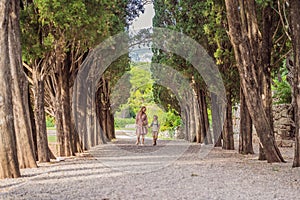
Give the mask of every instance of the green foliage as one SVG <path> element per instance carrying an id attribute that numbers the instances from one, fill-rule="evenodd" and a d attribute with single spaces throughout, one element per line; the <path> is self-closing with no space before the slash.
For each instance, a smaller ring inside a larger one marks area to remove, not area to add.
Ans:
<path id="1" fill-rule="evenodd" d="M 209 124 L 212 124 L 212 114 L 211 109 L 207 109 L 208 116 Z"/>
<path id="2" fill-rule="evenodd" d="M 131 124 L 135 124 L 135 119 L 133 118 L 115 118 L 114 123 L 115 128 L 125 128 L 126 125 Z"/>
<path id="3" fill-rule="evenodd" d="M 132 86 L 131 91 L 130 90 L 131 95 L 128 101 L 128 103 L 132 110 L 136 113 L 141 109 L 139 108 L 143 105 L 146 106 L 150 104 L 154 104 L 153 99 L 152 87 L 153 81 L 151 78 L 149 63 L 142 63 L 136 64 L 138 63 L 133 63 L 130 71 L 131 79 L 130 77 L 130 82 Z"/>
<path id="4" fill-rule="evenodd" d="M 263 6 L 268 6 L 266 5 L 271 4 L 271 5 L 275 2 L 271 0 L 255 0 L 256 3 Z"/>
<path id="5" fill-rule="evenodd" d="M 287 76 L 288 72 L 286 66 L 286 61 L 285 59 L 282 63 L 281 67 L 279 69 L 279 76 L 273 78 L 272 88 L 273 94 L 274 103 L 276 104 L 291 103 L 292 99 L 292 90 L 290 85 L 287 80 Z"/>
<path id="6" fill-rule="evenodd" d="M 172 109 L 176 110 L 177 114 L 181 112 L 181 109 L 179 105 L 179 102 L 175 95 L 170 89 L 158 84 L 154 83 L 152 87 L 153 89 L 153 95 L 155 103 L 161 106 L 161 108 L 167 111 L 170 109 Z M 166 75 L 168 75 L 167 73 Z M 177 89 L 179 89 L 178 87 Z"/>
<path id="7" fill-rule="evenodd" d="M 55 119 L 52 117 L 47 115 L 46 118 L 46 127 L 54 127 L 55 125 Z"/>
<path id="8" fill-rule="evenodd" d="M 180 125 L 181 121 L 180 117 L 177 111 L 171 109 L 167 101 L 161 102 L 154 102 L 154 93 L 155 87 L 154 81 L 151 76 L 150 65 L 149 63 L 132 63 L 130 72 L 130 84 L 131 82 L 130 96 L 127 103 L 119 107 L 121 111 L 125 109 L 129 111 L 131 116 L 135 115 L 140 110 L 141 106 L 146 106 L 147 110 L 147 114 L 149 123 L 151 123 L 154 115 L 157 115 L 159 121 L 161 125 L 161 131 L 169 130 L 173 130 Z M 136 121 L 129 121 L 132 119 L 120 119 L 116 118 L 115 127 L 121 128 L 126 124 L 134 124 Z M 115 116 L 121 116 L 118 111 Z M 159 104 L 161 103 L 166 103 L 163 105 Z M 162 92 L 161 94 L 167 94 Z"/>
<path id="9" fill-rule="evenodd" d="M 182 121 L 180 117 L 176 111 L 174 110 L 169 110 L 166 114 L 166 118 L 165 122 L 161 125 L 161 131 L 163 131 L 167 130 L 172 132 L 173 131 L 178 127 L 181 125 Z"/>
<path id="10" fill-rule="evenodd" d="M 292 99 L 292 95 L 291 88 L 289 84 L 286 80 L 286 77 L 284 77 L 283 76 L 282 81 L 274 80 L 274 93 L 273 98 L 275 99 L 275 103 L 279 104 L 286 103 L 291 103 Z"/>
<path id="11" fill-rule="evenodd" d="M 143 8 L 141 0 L 124 0 L 120 1 L 94 0 L 37 0 L 30 3 L 26 2 L 22 11 L 20 19 L 21 24 L 22 36 L 23 60 L 33 63 L 33 59 L 44 59 L 49 53 L 58 48 L 64 52 L 69 52 L 73 50 L 77 53 L 85 53 L 90 49 L 94 47 L 108 37 L 124 30 L 130 21 L 137 17 Z"/>

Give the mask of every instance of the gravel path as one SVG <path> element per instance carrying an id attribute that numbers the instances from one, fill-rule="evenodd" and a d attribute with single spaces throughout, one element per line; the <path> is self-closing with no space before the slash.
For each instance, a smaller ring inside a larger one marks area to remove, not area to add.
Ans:
<path id="1" fill-rule="evenodd" d="M 92 150 L 77 157 L 67 158 L 63 161 L 39 164 L 39 169 L 22 169 L 22 178 L 0 180 L 0 199 L 100 199 L 104 200 L 121 199 L 222 199 L 300 199 L 300 169 L 291 167 L 292 163 L 293 149 L 281 149 L 287 163 L 268 164 L 257 160 L 257 154 L 244 156 L 239 154 L 235 151 L 225 151 L 218 148 L 210 149 L 203 146 L 187 143 L 183 141 L 158 141 L 158 146 L 151 146 L 151 140 L 146 140 L 146 146 L 135 146 L 133 137 L 122 134 L 113 143 L 93 148 Z"/>

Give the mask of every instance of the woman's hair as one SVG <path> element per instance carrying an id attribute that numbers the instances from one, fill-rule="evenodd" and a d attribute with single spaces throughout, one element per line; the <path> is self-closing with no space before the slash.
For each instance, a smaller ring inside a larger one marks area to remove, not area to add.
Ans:
<path id="1" fill-rule="evenodd" d="M 147 107 L 143 106 L 142 106 L 140 110 L 140 113 L 143 113 L 143 109 Z"/>
<path id="2" fill-rule="evenodd" d="M 140 118 L 144 112 L 143 111 L 144 108 L 147 108 L 144 106 L 143 105 L 137 115 L 137 118 Z"/>

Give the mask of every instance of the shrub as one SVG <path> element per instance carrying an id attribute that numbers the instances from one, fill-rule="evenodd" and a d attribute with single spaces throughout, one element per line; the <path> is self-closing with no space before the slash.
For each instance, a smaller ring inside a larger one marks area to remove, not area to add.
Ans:
<path id="1" fill-rule="evenodd" d="M 125 128 L 126 125 L 131 124 L 135 124 L 135 119 L 133 118 L 115 118 L 114 120 L 114 124 L 115 128 Z"/>
<path id="2" fill-rule="evenodd" d="M 48 116 L 46 116 L 46 126 L 49 127 L 54 127 L 55 125 L 55 121 L 54 117 Z"/>
<path id="3" fill-rule="evenodd" d="M 290 86 L 286 79 L 286 76 L 283 76 L 281 81 L 275 79 L 274 82 L 273 89 L 273 93 L 274 103 L 277 104 L 291 103 L 292 99 L 292 91 Z"/>

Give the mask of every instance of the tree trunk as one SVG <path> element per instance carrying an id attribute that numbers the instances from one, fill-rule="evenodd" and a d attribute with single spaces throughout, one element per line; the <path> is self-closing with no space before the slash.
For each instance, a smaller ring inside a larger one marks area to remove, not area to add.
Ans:
<path id="1" fill-rule="evenodd" d="M 299 15 L 300 8 L 300 4 L 299 0 L 290 0 L 291 18 L 292 39 L 294 58 L 294 72 L 295 70 L 294 77 L 294 94 L 296 102 L 295 111 L 296 132 L 295 133 L 295 152 L 294 156 L 293 167 L 300 167 L 300 135 L 299 131 L 300 125 L 300 119 L 299 115 L 300 111 L 300 90 L 299 86 L 300 82 L 300 13 Z"/>
<path id="2" fill-rule="evenodd" d="M 65 155 L 67 156 L 71 156 L 75 155 L 74 152 L 74 146 L 72 143 L 73 139 L 71 129 L 71 102 L 70 98 L 69 71 L 69 63 L 65 63 L 61 74 L 63 82 L 62 84 L 61 91 L 62 116 L 63 121 L 62 122 L 63 126 L 65 151 Z"/>
<path id="3" fill-rule="evenodd" d="M 10 55 L 11 52 L 10 48 L 14 48 L 8 41 L 9 34 L 14 34 L 14 31 L 19 31 L 11 28 L 8 23 L 18 23 L 18 18 L 12 18 L 12 16 L 18 16 L 18 9 L 16 14 L 12 15 L 15 8 L 11 8 L 18 6 L 19 1 L 7 0 L 0 2 L 0 22 L 1 26 L 0 31 L 0 57 L 1 55 L 0 64 L 0 122 L 1 120 L 0 127 L 0 178 L 11 178 L 20 177 L 20 173 L 17 155 L 16 134 L 15 136 L 14 124 L 12 100 L 12 77 L 11 73 L 10 68 L 12 68 L 11 64 L 11 59 L 20 59 L 13 56 L 20 54 L 20 49 L 15 49 L 15 54 Z M 9 22 L 12 20 L 17 22 Z"/>
<path id="4" fill-rule="evenodd" d="M 200 126 L 199 124 L 200 134 L 200 142 L 203 143 L 208 144 L 212 144 L 212 139 L 209 127 L 209 123 L 207 109 L 205 94 L 205 91 L 201 89 L 200 88 L 199 90 L 200 86 L 197 86 L 197 101 L 199 109 L 199 117 Z"/>
<path id="5" fill-rule="evenodd" d="M 14 121 L 16 137 L 18 153 L 18 158 L 20 168 L 26 168 L 37 167 L 35 159 L 34 147 L 33 142 L 31 126 L 29 115 L 28 98 L 28 83 L 27 79 L 23 70 L 21 52 L 20 38 L 19 15 L 19 1 L 10 2 L 8 26 L 8 31 L 10 31 L 14 34 L 8 34 L 8 42 L 12 47 L 8 49 L 10 58 L 12 81 L 13 103 L 14 117 Z"/>
<path id="6" fill-rule="evenodd" d="M 116 138 L 114 132 L 114 123 L 113 125 L 114 120 L 113 119 L 113 115 L 111 113 L 110 109 L 107 109 L 107 116 L 106 114 L 107 118 L 107 130 L 109 134 L 109 136 L 111 139 L 115 139 Z"/>
<path id="7" fill-rule="evenodd" d="M 189 128 L 188 124 L 189 120 L 188 107 L 187 105 L 184 105 L 183 112 L 183 133 L 181 135 L 182 138 L 176 138 L 179 139 L 186 139 L 184 140 L 189 141 L 189 135 L 187 133 L 189 132 Z"/>
<path id="8" fill-rule="evenodd" d="M 212 113 L 212 122 L 213 130 L 214 142 L 216 147 L 220 147 L 222 146 L 221 139 L 222 126 L 221 121 L 221 115 L 220 117 L 218 98 L 216 94 L 212 93 L 211 94 Z"/>
<path id="9" fill-rule="evenodd" d="M 72 107 L 74 114 L 74 128 L 78 134 L 78 137 L 77 148 L 81 146 L 82 150 L 87 150 L 86 133 L 87 135 L 86 128 L 87 102 L 87 98 L 84 98 L 85 94 L 84 93 L 86 90 L 86 85 L 84 84 L 84 80 L 80 79 L 82 77 L 78 77 L 78 78 L 74 85 L 73 89 L 76 94 L 73 98 L 73 109 Z M 80 80 L 82 81 L 80 83 L 79 79 Z"/>
<path id="10" fill-rule="evenodd" d="M 100 107 L 101 112 L 100 113 L 100 122 L 101 128 L 105 136 L 108 140 L 111 140 L 115 138 L 114 129 L 114 124 L 112 124 L 113 120 L 111 119 L 110 102 L 110 90 L 108 81 L 103 77 L 102 77 L 101 81 L 102 81 L 98 90 L 96 94 L 97 94 L 96 101 L 100 101 L 100 105 L 98 103 L 97 106 L 99 109 L 99 105 Z"/>
<path id="11" fill-rule="evenodd" d="M 213 143 L 212 138 L 211 132 L 210 129 L 208 114 L 207 107 L 206 99 L 206 95 L 205 91 L 202 90 L 201 93 L 201 102 L 203 110 L 203 120 L 205 125 L 206 135 L 206 142 L 207 144 L 211 144 Z"/>
<path id="12" fill-rule="evenodd" d="M 66 156 L 65 144 L 65 140 L 63 126 L 63 118 L 61 100 L 61 88 L 63 87 L 63 83 L 61 73 L 61 66 L 57 66 L 57 70 L 56 74 L 57 78 L 56 88 L 55 97 L 55 118 L 56 130 L 58 146 L 58 156 Z"/>
<path id="13" fill-rule="evenodd" d="M 103 87 L 99 87 L 99 88 L 96 93 L 95 101 L 96 109 L 96 113 L 97 119 L 99 123 L 100 127 L 98 127 L 99 131 L 98 132 L 99 136 L 99 140 L 98 143 L 104 144 L 104 142 L 105 144 L 107 139 L 105 134 L 102 128 L 102 124 L 103 120 L 102 111 L 101 105 L 102 107 L 101 98 L 101 88 Z M 102 84 L 100 83 L 99 83 L 100 85 Z"/>
<path id="14" fill-rule="evenodd" d="M 273 124 L 272 102 L 271 79 L 271 58 L 272 42 L 272 38 L 273 34 L 272 27 L 273 20 L 272 19 L 272 9 L 270 5 L 268 5 L 264 7 L 262 14 L 262 47 L 260 48 L 261 54 L 260 52 L 261 59 L 259 59 L 261 63 L 258 66 L 259 77 L 259 81 L 261 86 L 261 91 L 264 109 L 265 112 L 273 133 L 274 140 L 275 140 Z M 264 150 L 260 144 L 259 153 L 259 160 L 266 160 L 266 156 Z"/>
<path id="15" fill-rule="evenodd" d="M 241 84 L 246 99 L 246 103 L 261 143 L 263 146 L 266 156 L 268 162 L 285 162 L 276 144 L 272 128 L 270 122 L 267 117 L 267 115 L 264 111 L 263 100 L 260 91 L 260 86 L 258 81 L 257 72 L 258 65 L 257 56 L 258 56 L 257 52 L 260 47 L 259 42 L 259 36 L 255 11 L 255 0 L 242 1 L 242 4 L 235 0 L 226 0 L 227 18 L 228 19 L 229 31 L 231 42 L 234 48 L 235 56 L 240 76 Z"/>
<path id="16" fill-rule="evenodd" d="M 196 139 L 196 143 L 203 143 L 205 138 L 205 134 L 203 130 L 203 126 L 204 124 L 202 120 L 203 119 L 202 116 L 200 100 L 200 98 L 198 90 L 199 90 L 198 88 L 194 88 L 193 95 L 193 108 L 194 116 L 193 114 L 195 125 L 195 131 Z"/>
<path id="17" fill-rule="evenodd" d="M 33 76 L 34 80 L 34 105 L 35 121 L 37 136 L 37 145 L 38 161 L 43 162 L 49 162 L 50 160 L 49 150 L 46 126 L 46 122 L 44 106 L 44 81 L 42 80 L 38 80 L 37 76 L 34 72 Z"/>
<path id="18" fill-rule="evenodd" d="M 193 94 L 192 104 L 187 106 L 189 107 L 189 130 L 188 134 L 190 135 L 189 138 L 190 140 L 188 141 L 192 142 L 196 142 L 197 140 L 196 130 L 195 113 L 195 103 L 194 98 L 195 98 Z"/>
<path id="19" fill-rule="evenodd" d="M 242 89 L 240 89 L 240 125 L 239 144 L 239 153 L 244 154 L 254 154 L 252 143 L 252 122 L 251 117 L 249 113 L 248 109 L 246 105 L 245 98 Z"/>
<path id="20" fill-rule="evenodd" d="M 116 138 L 114 132 L 114 131 L 113 116 L 111 112 L 110 99 L 110 88 L 109 81 L 107 80 L 105 81 L 106 87 L 104 88 L 105 90 L 105 94 L 106 102 L 105 100 L 106 106 L 105 105 L 107 113 L 107 115 L 106 113 L 107 119 L 106 118 L 107 123 L 106 125 L 107 127 L 106 131 L 107 129 L 109 139 L 112 140 L 110 139 L 114 139 Z"/>
<path id="21" fill-rule="evenodd" d="M 70 96 L 69 75 L 70 77 L 68 63 L 57 61 L 56 72 L 55 77 L 56 81 L 55 88 L 56 89 L 55 96 L 55 112 L 56 126 L 57 136 L 59 148 L 59 156 L 70 156 L 75 155 L 74 153 L 75 144 L 72 143 L 73 139 L 71 129 L 71 103 Z"/>
<path id="22" fill-rule="evenodd" d="M 232 106 L 231 93 L 229 92 L 227 92 L 227 102 L 226 113 L 226 117 L 223 130 L 223 149 L 230 150 L 234 150 L 234 144 L 233 131 L 232 114 Z"/>
<path id="23" fill-rule="evenodd" d="M 36 158 L 36 160 L 38 160 L 38 156 L 37 143 L 37 133 L 36 129 L 35 122 L 34 112 L 33 103 L 31 103 L 31 91 L 32 90 L 28 89 L 28 102 L 30 118 L 32 130 L 33 142 L 34 146 L 34 150 Z M 34 99 L 33 97 L 32 99 Z"/>
<path id="24" fill-rule="evenodd" d="M 13 110 L 12 103 L 11 84 L 12 80 L 11 79 L 11 75 L 9 71 L 9 67 L 7 65 L 9 62 L 8 55 L 6 55 L 8 44 L 2 39 L 7 38 L 7 30 L 4 34 L 2 30 L 8 29 L 6 28 L 0 30 L 0 54 L 3 59 L 0 60 L 0 77 L 2 81 L 0 83 L 0 119 L 2 123 L 0 123 L 0 161 L 1 159 L 0 166 L 0 178 L 11 178 L 20 177 L 20 173 L 17 155 L 17 151 L 15 134 L 13 120 Z M 0 19 L 1 25 L 3 21 L 3 16 L 1 15 Z M 5 12 L 0 13 L 7 13 L 7 8 L 5 8 Z"/>

